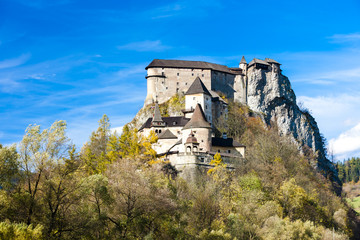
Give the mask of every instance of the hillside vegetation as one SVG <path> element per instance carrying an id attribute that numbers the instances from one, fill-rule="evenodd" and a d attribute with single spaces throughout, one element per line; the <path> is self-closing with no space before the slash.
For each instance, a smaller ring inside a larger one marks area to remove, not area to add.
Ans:
<path id="1" fill-rule="evenodd" d="M 298 148 L 285 137 L 280 137 L 275 126 L 271 128 L 264 125 L 261 118 L 255 117 L 246 107 L 231 103 L 226 124 L 228 134 L 247 146 L 246 161 L 238 165 L 235 171 L 228 171 L 220 156 L 213 160 L 214 168 L 206 174 L 199 175 L 197 181 L 189 182 L 176 175 L 177 171 L 169 163 L 157 158 L 151 144 L 158 140 L 154 132 L 145 138 L 139 136 L 136 129 L 125 126 L 121 135 L 110 133 L 110 121 L 105 115 L 99 122 L 99 128 L 92 133 L 88 142 L 82 147 L 81 151 L 77 151 L 66 136 L 66 123 L 62 121 L 55 122 L 49 129 L 42 130 L 37 124 L 29 126 L 23 139 L 18 146 L 0 147 L 0 186 L 0 239 L 7 239 L 267 239 L 356 239 L 356 219 L 344 202 L 333 191 L 331 182 L 316 171 L 311 165 L 316 159 L 310 151 L 303 155 L 299 153 Z"/>

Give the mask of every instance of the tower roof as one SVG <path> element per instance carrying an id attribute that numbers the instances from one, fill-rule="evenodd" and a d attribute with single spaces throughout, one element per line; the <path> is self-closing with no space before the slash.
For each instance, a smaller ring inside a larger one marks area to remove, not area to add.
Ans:
<path id="1" fill-rule="evenodd" d="M 189 122 L 185 125 L 183 129 L 198 128 L 211 128 L 211 127 L 210 123 L 206 121 L 205 115 L 200 104 L 197 104 L 196 106 L 193 114 L 192 117 Z"/>
<path id="2" fill-rule="evenodd" d="M 152 122 L 163 122 L 160 111 L 157 101 L 155 104 L 154 114 L 154 118 L 153 116 Z"/>
<path id="3" fill-rule="evenodd" d="M 201 93 L 206 94 L 210 96 L 212 95 L 210 93 L 204 84 L 199 77 L 197 77 L 189 88 L 187 92 L 184 94 L 186 95 L 196 94 Z"/>
<path id="4" fill-rule="evenodd" d="M 197 139 L 192 131 L 191 132 L 188 137 L 186 141 L 186 143 L 198 143 L 197 140 Z"/>
<path id="5" fill-rule="evenodd" d="M 158 137 L 158 139 L 177 139 L 177 137 L 168 129 L 166 129 L 165 132 L 161 133 Z"/>
<path id="6" fill-rule="evenodd" d="M 242 56 L 242 58 L 240 62 L 241 63 L 247 64 L 247 63 L 244 56 Z"/>

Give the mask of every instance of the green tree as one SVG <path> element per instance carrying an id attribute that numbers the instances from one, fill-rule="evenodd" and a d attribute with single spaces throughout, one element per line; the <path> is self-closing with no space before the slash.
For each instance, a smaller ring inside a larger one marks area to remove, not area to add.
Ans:
<path id="1" fill-rule="evenodd" d="M 105 113 L 99 121 L 99 126 L 97 130 L 91 134 L 90 139 L 83 147 L 81 153 L 81 157 L 84 163 L 85 163 L 85 167 L 86 171 L 90 174 L 95 174 L 104 172 L 106 170 L 106 166 L 111 163 L 111 162 L 107 154 L 108 143 L 111 135 L 110 132 L 110 124 L 109 119 Z"/>
<path id="2" fill-rule="evenodd" d="M 0 188 L 7 190 L 11 190 L 15 186 L 19 176 L 19 167 L 18 156 L 15 145 L 8 147 L 3 147 L 0 143 Z"/>
<path id="3" fill-rule="evenodd" d="M 31 125 L 26 129 L 26 133 L 18 147 L 19 151 L 19 158 L 23 174 L 24 190 L 28 197 L 24 207 L 27 209 L 27 218 L 26 223 L 31 225 L 35 212 L 35 208 L 39 207 L 38 197 L 40 189 L 44 179 L 45 172 L 51 172 L 53 164 L 58 164 L 63 161 L 63 159 L 67 157 L 72 146 L 69 140 L 65 134 L 66 126 L 66 121 L 58 121 L 53 123 L 51 127 L 42 131 L 41 130 L 39 125 Z"/>

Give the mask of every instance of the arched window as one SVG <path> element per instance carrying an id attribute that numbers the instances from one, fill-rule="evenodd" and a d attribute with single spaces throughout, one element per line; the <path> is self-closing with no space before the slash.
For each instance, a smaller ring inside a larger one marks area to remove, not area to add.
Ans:
<path id="1" fill-rule="evenodd" d="M 194 145 L 193 151 L 196 152 L 198 151 L 197 147 L 195 146 Z"/>
<path id="2" fill-rule="evenodd" d="M 189 145 L 186 149 L 187 152 L 191 152 L 191 147 Z"/>

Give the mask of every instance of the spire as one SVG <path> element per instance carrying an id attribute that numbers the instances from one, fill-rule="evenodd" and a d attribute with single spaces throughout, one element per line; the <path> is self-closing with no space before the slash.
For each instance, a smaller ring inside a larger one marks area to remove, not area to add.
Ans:
<path id="1" fill-rule="evenodd" d="M 242 63 L 247 64 L 247 63 L 244 56 L 242 56 L 242 58 L 240 62 L 240 65 Z"/>
<path id="2" fill-rule="evenodd" d="M 197 77 L 189 88 L 185 95 L 188 95 L 200 93 L 206 94 L 210 96 L 212 95 L 210 93 L 204 84 L 199 77 Z"/>
<path id="3" fill-rule="evenodd" d="M 184 127 L 183 129 L 198 128 L 211 128 L 211 126 L 209 122 L 207 122 L 205 117 L 204 113 L 200 104 L 197 104 L 195 108 L 194 112 L 191 119 L 190 120 Z"/>
<path id="4" fill-rule="evenodd" d="M 158 104 L 158 102 L 155 103 L 154 116 L 152 122 L 163 122 L 160 111 Z"/>

